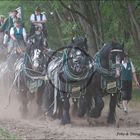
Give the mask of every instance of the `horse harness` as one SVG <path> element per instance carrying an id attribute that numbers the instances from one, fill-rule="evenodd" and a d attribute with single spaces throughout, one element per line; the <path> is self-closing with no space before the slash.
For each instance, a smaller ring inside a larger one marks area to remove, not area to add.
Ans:
<path id="1" fill-rule="evenodd" d="M 95 56 L 95 68 L 97 72 L 101 74 L 101 88 L 103 92 L 103 93 L 108 94 L 112 94 L 112 96 L 115 92 L 116 93 L 121 90 L 122 86 L 122 83 L 120 77 L 118 78 L 113 77 L 113 73 L 112 70 L 115 69 L 116 65 L 118 68 L 118 65 L 113 62 L 115 61 L 111 59 L 111 55 L 113 54 L 110 54 L 114 51 L 110 52 L 109 57 L 109 70 L 102 67 L 101 64 L 100 56 L 100 52 L 98 52 Z"/>

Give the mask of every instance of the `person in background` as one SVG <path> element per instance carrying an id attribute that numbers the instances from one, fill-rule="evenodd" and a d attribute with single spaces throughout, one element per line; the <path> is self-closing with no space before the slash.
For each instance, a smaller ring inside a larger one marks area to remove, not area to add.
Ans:
<path id="1" fill-rule="evenodd" d="M 18 11 L 17 10 L 13 10 L 13 11 L 9 13 L 9 16 L 4 23 L 0 28 L 0 30 L 4 32 L 4 36 L 3 43 L 6 48 L 8 45 L 8 44 L 10 37 L 10 31 L 11 27 L 15 26 L 14 25 L 14 22 L 17 20 L 21 20 L 21 19 L 17 17 Z"/>
<path id="2" fill-rule="evenodd" d="M 19 47 L 25 47 L 25 43 L 27 38 L 27 34 L 25 29 L 22 25 L 22 24 L 21 20 L 16 20 L 14 24 L 14 28 L 13 26 L 10 30 L 10 41 L 9 46 L 9 50 L 10 52 L 11 48 L 16 47 L 16 49 L 18 52 L 21 51 Z"/>
<path id="3" fill-rule="evenodd" d="M 0 32 L 0 47 L 3 48 L 3 44 L 4 32 Z M 5 20 L 5 16 L 4 15 L 0 15 L 0 26 L 2 26 L 4 24 Z"/>
<path id="4" fill-rule="evenodd" d="M 5 16 L 4 15 L 0 15 L 0 26 L 2 26 L 4 24 L 5 20 Z"/>
<path id="5" fill-rule="evenodd" d="M 132 80 L 134 79 L 136 86 L 139 86 L 139 83 L 136 76 L 136 71 L 132 62 L 129 58 L 127 53 L 125 53 L 124 58 L 123 62 L 122 60 L 121 72 L 122 88 L 122 101 L 123 109 L 126 115 L 128 112 L 128 104 L 132 97 Z"/>
<path id="6" fill-rule="evenodd" d="M 35 32 L 36 29 L 34 28 L 39 27 L 43 27 L 43 32 L 45 37 L 47 38 L 47 34 L 46 25 L 45 24 L 47 20 L 45 14 L 43 14 L 42 15 L 41 10 L 38 6 L 35 10 L 35 11 L 30 17 L 31 25 L 30 32 L 30 36 L 32 36 Z"/>

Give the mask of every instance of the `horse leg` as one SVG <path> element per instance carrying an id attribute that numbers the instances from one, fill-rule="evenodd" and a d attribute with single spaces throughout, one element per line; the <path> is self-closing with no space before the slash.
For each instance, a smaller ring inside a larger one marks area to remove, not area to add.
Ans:
<path id="1" fill-rule="evenodd" d="M 25 118 L 27 117 L 28 109 L 28 104 L 27 91 L 25 90 L 19 93 L 19 99 L 21 103 L 20 108 L 21 115 L 24 119 Z"/>
<path id="2" fill-rule="evenodd" d="M 96 94 L 96 96 L 94 97 L 94 100 L 92 100 L 91 105 L 92 105 L 89 114 L 90 117 L 94 117 L 94 118 L 97 118 L 100 117 L 102 110 L 104 106 L 104 103 L 101 94 Z M 93 101 L 95 101 L 94 105 L 95 104 L 95 107 L 92 107 L 93 106 Z M 93 98 L 92 99 L 93 99 Z"/>
<path id="3" fill-rule="evenodd" d="M 62 99 L 58 97 L 58 100 L 57 107 L 58 105 L 57 109 L 57 113 L 56 118 L 61 119 L 63 114 L 63 99 Z"/>
<path id="4" fill-rule="evenodd" d="M 80 96 L 79 101 L 78 115 L 79 117 L 83 117 L 87 111 L 87 107 L 88 103 L 87 105 L 87 100 L 86 96 L 82 96 L 84 95 Z"/>
<path id="5" fill-rule="evenodd" d="M 117 101 L 117 94 L 111 94 L 110 97 L 109 112 L 107 120 L 107 122 L 111 124 L 115 123 L 116 119 L 115 121 L 115 112 Z"/>
<path id="6" fill-rule="evenodd" d="M 44 83 L 42 86 L 38 88 L 37 93 L 37 97 L 36 101 L 38 109 L 37 107 L 37 114 L 39 115 L 43 113 L 42 110 L 41 106 L 42 108 L 42 97 L 44 90 Z"/>
<path id="7" fill-rule="evenodd" d="M 71 123 L 70 122 L 70 117 L 69 110 L 70 108 L 69 97 L 66 96 L 68 95 L 64 95 L 63 107 L 63 111 L 62 118 L 61 122 L 63 125 Z M 64 93 L 67 94 L 69 93 Z"/>
<path id="8" fill-rule="evenodd" d="M 72 98 L 73 106 L 72 111 L 72 115 L 75 116 L 76 116 L 76 115 L 78 108 L 78 99 L 76 98 Z"/>
<path id="9" fill-rule="evenodd" d="M 42 104 L 41 109 L 43 113 L 47 113 L 49 116 L 53 117 L 53 112 L 54 100 L 54 96 L 53 92 L 54 94 L 54 89 L 52 85 L 48 82 L 47 82 L 45 86 L 45 87 L 42 97 Z"/>

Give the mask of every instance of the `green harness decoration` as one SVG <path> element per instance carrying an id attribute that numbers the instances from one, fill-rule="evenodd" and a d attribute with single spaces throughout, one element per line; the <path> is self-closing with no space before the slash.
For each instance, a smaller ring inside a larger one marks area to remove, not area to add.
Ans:
<path id="1" fill-rule="evenodd" d="M 66 84 L 66 89 L 64 89 L 68 92 L 66 93 L 69 93 L 71 97 L 75 98 L 79 98 L 81 95 L 85 95 L 86 94 L 86 90 L 85 83 L 81 85 L 79 84 L 75 85 L 67 83 Z"/>
<path id="2" fill-rule="evenodd" d="M 63 58 L 62 62 L 63 60 L 64 74 L 68 76 L 66 77 L 68 77 L 72 80 L 84 80 L 89 76 L 89 72 L 88 69 L 85 73 L 85 71 L 79 76 L 80 75 L 76 75 L 70 72 L 68 66 L 68 60 L 67 62 L 68 58 L 69 60 L 68 55 L 66 50 L 64 50 Z"/>
<path id="3" fill-rule="evenodd" d="M 78 80 L 76 81 L 82 80 L 86 80 L 89 76 L 89 71 L 84 72 L 79 76 L 80 75 L 75 75 L 69 71 L 68 64 L 67 60 L 68 60 L 67 50 L 65 50 L 63 56 L 63 63 L 64 71 L 64 75 L 68 75 L 66 76 L 71 80 Z M 65 92 L 66 90 L 68 94 L 69 92 L 71 97 L 79 98 L 81 94 L 82 95 L 85 95 L 86 93 L 85 83 L 81 85 L 74 85 L 67 82 L 66 81 L 66 85 Z"/>
<path id="4" fill-rule="evenodd" d="M 35 78 L 28 73 L 26 69 L 28 68 L 26 68 L 27 62 L 27 61 L 29 57 L 27 53 L 25 53 L 24 58 L 24 65 L 23 69 L 25 73 L 28 78 L 26 80 L 26 84 L 28 88 L 31 93 L 37 92 L 38 88 L 43 84 L 43 80 L 38 78 L 39 79 Z"/>
<path id="5" fill-rule="evenodd" d="M 28 88 L 31 93 L 37 92 L 38 88 L 42 85 L 43 81 L 41 80 L 37 80 L 29 79 L 31 80 L 27 80 L 27 86 Z"/>
<path id="6" fill-rule="evenodd" d="M 100 53 L 98 52 L 95 57 L 95 61 L 96 71 L 100 73 L 101 75 L 101 86 L 102 90 L 106 93 L 111 93 L 109 94 L 115 93 L 122 88 L 122 83 L 120 78 L 116 79 L 115 79 L 111 76 L 111 72 L 110 71 L 106 69 L 101 66 L 100 57 Z M 112 61 L 109 61 L 109 64 L 113 67 L 115 67 L 115 65 L 110 62 Z"/>
<path id="7" fill-rule="evenodd" d="M 101 75 L 101 87 L 104 92 L 112 94 L 114 93 L 118 93 L 116 92 L 122 88 L 122 83 L 120 77 L 119 79 L 115 79 L 111 77 Z"/>

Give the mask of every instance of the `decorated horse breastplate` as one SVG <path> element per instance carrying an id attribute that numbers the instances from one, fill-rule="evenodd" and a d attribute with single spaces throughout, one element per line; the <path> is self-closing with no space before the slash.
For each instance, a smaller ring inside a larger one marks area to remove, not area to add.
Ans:
<path id="1" fill-rule="evenodd" d="M 120 63 L 120 59 L 118 55 L 120 53 L 122 53 L 121 50 L 111 50 L 111 51 L 108 57 L 109 58 L 108 62 L 109 60 L 109 67 L 110 68 L 106 69 L 101 66 L 100 53 L 97 53 L 95 57 L 95 62 L 96 70 L 99 74 L 100 72 L 101 78 L 101 86 L 102 90 L 106 93 L 117 93 L 117 91 L 121 89 L 122 85 L 121 79 L 120 76 L 120 68 L 121 64 Z"/>
<path id="2" fill-rule="evenodd" d="M 116 92 L 122 88 L 122 83 L 120 78 L 116 79 L 109 77 L 105 76 L 101 76 L 101 87 L 104 92 L 109 93 L 118 93 Z"/>

